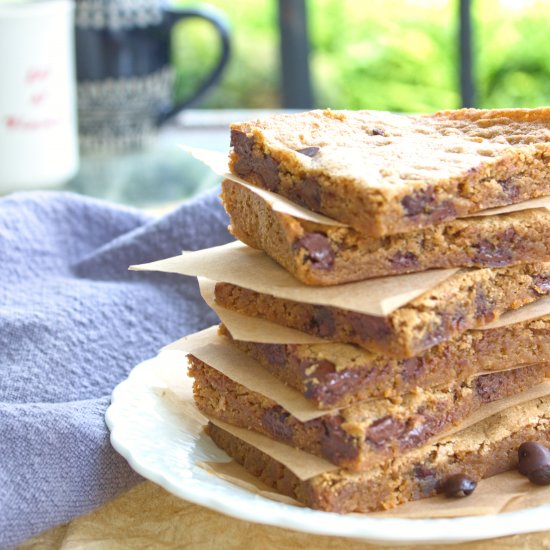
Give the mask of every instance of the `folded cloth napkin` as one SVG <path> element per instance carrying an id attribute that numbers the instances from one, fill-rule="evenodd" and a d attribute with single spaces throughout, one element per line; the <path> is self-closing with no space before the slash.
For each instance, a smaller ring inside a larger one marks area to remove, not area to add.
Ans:
<path id="1" fill-rule="evenodd" d="M 157 354 L 160 347 L 186 334 L 213 324 L 217 320 L 200 299 L 196 280 L 169 274 L 128 272 L 128 266 L 179 254 L 184 249 L 192 250 L 222 244 L 232 240 L 226 228 L 228 221 L 214 190 L 185 204 L 163 218 L 153 218 L 139 211 L 66 193 L 22 193 L 0 199 L 0 547 L 9 548 L 41 531 L 95 508 L 141 479 L 111 447 L 104 417 L 112 389 L 140 362 Z"/>

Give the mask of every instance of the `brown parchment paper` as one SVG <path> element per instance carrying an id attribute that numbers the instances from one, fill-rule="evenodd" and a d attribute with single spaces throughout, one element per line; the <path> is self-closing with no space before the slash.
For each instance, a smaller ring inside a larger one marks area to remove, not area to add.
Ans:
<path id="1" fill-rule="evenodd" d="M 242 185 L 259 196 L 267 202 L 274 211 L 292 216 L 301 219 L 325 225 L 348 227 L 347 225 L 304 208 L 279 195 L 249 184 L 241 178 L 231 173 L 228 164 L 228 155 L 225 153 L 180 145 L 181 148 L 208 167 L 218 175 Z M 524 210 L 543 208 L 550 209 L 550 197 L 542 197 L 510 205 L 488 209 L 466 216 L 466 218 L 504 214 Z"/>
<path id="2" fill-rule="evenodd" d="M 321 410 L 317 408 L 300 393 L 294 389 L 289 387 L 266 371 L 253 359 L 238 349 L 225 337 L 218 335 L 218 326 L 213 326 L 194 335 L 184 337 L 164 349 L 177 350 L 192 354 L 200 360 L 223 374 L 232 380 L 253 391 L 261 394 L 275 401 L 303 423 L 332 412 L 331 410 Z"/>
<path id="3" fill-rule="evenodd" d="M 261 343 L 294 344 L 304 344 L 327 343 L 328 339 L 322 339 L 318 337 L 259 318 L 252 319 L 240 313 L 226 309 L 215 302 L 215 296 L 214 291 L 216 282 L 210 279 L 203 277 L 198 277 L 198 281 L 201 295 L 209 307 L 217 314 L 220 319 L 228 328 L 235 339 Z"/>
<path id="4" fill-rule="evenodd" d="M 225 309 L 215 302 L 214 291 L 216 282 L 199 276 L 199 285 L 202 297 L 212 310 L 217 314 L 236 340 L 240 340 L 261 343 L 294 344 L 329 343 L 330 340 L 317 338 L 297 330 L 288 328 L 259 318 L 252 318 L 242 314 Z M 543 317 L 550 314 L 550 296 L 544 296 L 537 301 L 517 309 L 505 313 L 498 320 L 475 329 L 476 330 L 484 330 L 493 329 Z"/>
<path id="5" fill-rule="evenodd" d="M 258 292 L 305 303 L 325 305 L 377 316 L 386 316 L 415 298 L 427 292 L 459 271 L 459 269 L 438 269 L 417 273 L 372 279 L 323 288 L 305 285 L 296 279 L 263 252 L 237 241 L 225 245 L 191 252 L 184 252 L 179 256 L 145 264 L 131 266 L 130 270 L 168 272 L 191 276 L 203 276 L 217 281 L 231 283 Z"/>

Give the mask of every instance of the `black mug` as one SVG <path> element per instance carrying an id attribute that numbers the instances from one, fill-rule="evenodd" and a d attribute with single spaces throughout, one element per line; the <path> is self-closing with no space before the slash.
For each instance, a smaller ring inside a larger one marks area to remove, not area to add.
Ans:
<path id="1" fill-rule="evenodd" d="M 159 125 L 199 99 L 220 79 L 230 55 L 230 37 L 228 23 L 223 16 L 207 6 L 183 9 L 168 6 L 158 0 L 76 0 L 76 68 L 78 84 L 79 144 L 83 152 L 118 152 L 142 148 L 153 138 Z M 175 73 L 170 64 L 171 32 L 176 23 L 188 18 L 200 18 L 212 24 L 218 33 L 220 54 L 215 66 L 190 97 L 176 104 L 173 100 Z"/>

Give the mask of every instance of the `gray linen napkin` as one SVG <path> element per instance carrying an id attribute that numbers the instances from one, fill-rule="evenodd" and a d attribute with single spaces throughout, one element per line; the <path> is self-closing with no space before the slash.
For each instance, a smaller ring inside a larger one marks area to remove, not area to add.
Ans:
<path id="1" fill-rule="evenodd" d="M 66 193 L 22 193 L 0 199 L 0 547 L 9 548 L 39 532 L 93 509 L 141 479 L 111 447 L 104 417 L 112 390 L 139 362 L 156 355 L 160 347 L 182 336 L 212 324 L 217 320 L 200 299 L 195 279 L 168 274 L 128 272 L 128 266 L 179 254 L 184 249 L 199 249 L 231 241 L 227 228 L 228 221 L 214 190 L 189 202 L 163 218 L 153 218 L 135 210 Z"/>

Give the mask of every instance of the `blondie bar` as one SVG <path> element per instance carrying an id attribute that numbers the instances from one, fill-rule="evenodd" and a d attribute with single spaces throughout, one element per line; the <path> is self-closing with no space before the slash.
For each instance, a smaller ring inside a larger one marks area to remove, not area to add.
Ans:
<path id="1" fill-rule="evenodd" d="M 505 370 L 514 366 L 550 361 L 550 315 L 541 318 L 487 330 L 470 330 L 456 338 L 437 345 L 421 355 L 405 359 L 396 359 L 373 353 L 354 345 L 333 343 L 313 344 L 266 344 L 231 339 L 234 345 L 257 361 L 274 376 L 301 393 L 321 409 L 341 408 L 369 398 L 394 397 L 411 391 L 418 387 L 426 389 L 465 380 L 481 372 Z M 226 327 L 221 324 L 220 332 L 227 337 L 232 338 Z"/>
<path id="2" fill-rule="evenodd" d="M 249 429 L 326 459 L 340 467 L 361 472 L 401 455 L 424 444 L 460 423 L 482 405 L 526 390 L 544 382 L 549 364 L 539 364 L 479 376 L 468 383 L 456 383 L 440 389 L 417 390 L 394 399 L 372 399 L 302 422 L 270 398 L 243 386 L 190 354 L 189 358 L 189 375 L 194 378 L 193 391 L 196 404 L 203 413 L 231 424 Z"/>
<path id="3" fill-rule="evenodd" d="M 550 259 L 550 212 L 544 208 L 505 214 L 455 220 L 413 232 L 379 238 L 366 236 L 349 227 L 323 225 L 274 211 L 264 199 L 242 185 L 226 179 L 222 184 L 222 202 L 231 219 L 230 231 L 237 238 L 249 246 L 263 250 L 303 283 L 313 285 L 331 285 L 376 277 L 422 271 L 433 268 L 470 267 L 496 267 Z"/>
<path id="4" fill-rule="evenodd" d="M 550 108 L 530 109 L 477 110 L 473 109 L 440 112 L 432 115 L 408 116 L 376 111 L 316 111 L 286 115 L 277 115 L 254 121 L 232 124 L 230 171 L 251 183 L 278 193 L 307 208 L 346 223 L 363 233 L 373 236 L 404 233 L 483 210 L 550 194 Z"/>
<path id="5" fill-rule="evenodd" d="M 550 443 L 550 396 L 540 398 L 509 408 L 466 429 L 413 451 L 384 465 L 376 466 L 365 472 L 352 472 L 342 469 L 317 475 L 307 480 L 301 480 L 286 466 L 252 445 L 211 423 L 207 427 L 207 431 L 217 445 L 266 484 L 312 508 L 340 513 L 365 512 L 388 509 L 408 501 L 417 500 L 434 495 L 449 476 L 461 473 L 478 480 L 515 468 L 517 464 L 517 449 L 524 441 L 537 441 L 546 444 Z"/>
<path id="6" fill-rule="evenodd" d="M 523 306 L 536 300 L 550 291 L 550 263 L 534 263 L 502 268 L 486 268 L 461 271 L 439 284 L 433 289 L 383 317 L 360 313 L 335 307 L 303 303 L 253 291 L 230 283 L 217 283 L 215 287 L 215 301 L 223 307 L 253 317 L 259 317 L 324 338 L 345 343 L 354 343 L 371 351 L 378 352 L 394 357 L 413 357 L 441 342 L 447 341 L 469 329 L 478 327 L 497 319 L 503 312 Z"/>

